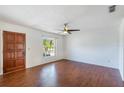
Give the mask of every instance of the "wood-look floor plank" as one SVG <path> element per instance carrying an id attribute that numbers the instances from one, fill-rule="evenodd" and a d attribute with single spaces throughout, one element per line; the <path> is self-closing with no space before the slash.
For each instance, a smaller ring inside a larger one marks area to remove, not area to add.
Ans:
<path id="1" fill-rule="evenodd" d="M 5 75 L 0 76 L 0 86 L 3 87 L 121 87 L 123 86 L 123 82 L 120 75 L 119 71 L 116 69 L 109 68 L 100 66 L 93 65 L 82 63 L 77 62 L 73 61 L 66 60 L 62 60 L 60 61 L 54 62 L 43 65 L 38 66 L 24 70 L 12 73 Z"/>

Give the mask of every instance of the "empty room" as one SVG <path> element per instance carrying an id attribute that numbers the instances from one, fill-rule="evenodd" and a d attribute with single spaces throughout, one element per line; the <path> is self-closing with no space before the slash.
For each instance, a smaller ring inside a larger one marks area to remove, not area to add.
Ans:
<path id="1" fill-rule="evenodd" d="M 0 87 L 123 87 L 124 81 L 124 58 L 123 60 L 124 54 L 124 5 L 0 5 Z"/>

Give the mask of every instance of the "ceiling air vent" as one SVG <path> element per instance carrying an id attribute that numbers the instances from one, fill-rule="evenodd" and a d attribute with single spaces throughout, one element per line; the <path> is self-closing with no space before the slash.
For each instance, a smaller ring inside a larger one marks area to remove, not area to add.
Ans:
<path id="1" fill-rule="evenodd" d="M 113 5 L 109 7 L 109 11 L 110 13 L 115 12 L 116 8 L 116 5 Z"/>

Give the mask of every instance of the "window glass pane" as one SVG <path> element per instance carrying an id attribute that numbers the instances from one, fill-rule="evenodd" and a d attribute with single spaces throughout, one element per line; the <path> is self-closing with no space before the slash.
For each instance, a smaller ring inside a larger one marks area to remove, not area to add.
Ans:
<path id="1" fill-rule="evenodd" d="M 43 55 L 44 57 L 51 56 L 55 56 L 55 39 L 51 39 L 47 38 L 49 39 L 45 38 L 47 39 L 43 39 Z"/>

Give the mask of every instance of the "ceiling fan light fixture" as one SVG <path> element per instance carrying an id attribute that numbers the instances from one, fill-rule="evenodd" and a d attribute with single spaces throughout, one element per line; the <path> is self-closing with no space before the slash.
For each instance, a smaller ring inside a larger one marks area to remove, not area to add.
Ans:
<path id="1" fill-rule="evenodd" d="M 68 32 L 66 31 L 64 31 L 64 34 L 68 34 Z"/>
<path id="2" fill-rule="evenodd" d="M 64 35 L 73 34 L 70 32 L 75 31 L 80 31 L 80 29 L 68 29 L 68 24 L 64 24 L 64 29 L 60 31 L 64 31 L 63 32 L 62 34 Z"/>

